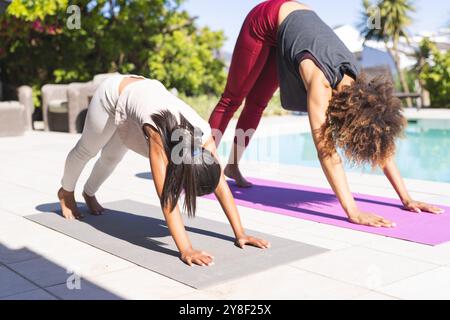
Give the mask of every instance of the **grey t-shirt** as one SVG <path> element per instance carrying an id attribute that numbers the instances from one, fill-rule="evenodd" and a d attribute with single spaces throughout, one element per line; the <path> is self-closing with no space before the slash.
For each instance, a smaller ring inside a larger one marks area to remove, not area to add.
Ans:
<path id="1" fill-rule="evenodd" d="M 278 31 L 277 61 L 280 86 L 281 102 L 284 109 L 296 111 L 307 111 L 307 93 L 301 77 L 299 73 L 299 64 L 298 60 L 302 53 L 309 52 L 321 66 L 321 69 L 332 88 L 335 88 L 342 79 L 345 73 L 354 78 L 360 73 L 360 68 L 354 56 L 329 26 L 325 24 L 315 12 L 310 10 L 296 10 L 289 14 L 281 24 Z"/>

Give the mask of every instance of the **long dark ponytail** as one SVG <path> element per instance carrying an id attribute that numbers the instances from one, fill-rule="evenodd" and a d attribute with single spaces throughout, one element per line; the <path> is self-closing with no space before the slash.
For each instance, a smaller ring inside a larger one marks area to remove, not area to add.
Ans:
<path id="1" fill-rule="evenodd" d="M 168 208 L 172 211 L 175 207 L 182 192 L 184 193 L 184 203 L 183 208 L 190 218 L 195 216 L 196 204 L 196 197 L 213 192 L 217 186 L 221 173 L 220 165 L 212 153 L 205 149 L 201 145 L 201 130 L 193 126 L 183 115 L 179 115 L 180 121 L 178 122 L 175 116 L 169 110 L 165 110 L 151 116 L 160 134 L 164 150 L 168 160 L 168 164 L 162 194 L 160 199 L 162 208 Z"/>

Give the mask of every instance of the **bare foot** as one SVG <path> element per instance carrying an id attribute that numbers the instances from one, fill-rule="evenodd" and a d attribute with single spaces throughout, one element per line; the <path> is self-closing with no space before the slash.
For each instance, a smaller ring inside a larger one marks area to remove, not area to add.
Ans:
<path id="1" fill-rule="evenodd" d="M 95 196 L 88 196 L 84 191 L 82 194 L 89 209 L 91 214 L 94 215 L 101 215 L 105 210 L 98 202 Z"/>
<path id="2" fill-rule="evenodd" d="M 76 203 L 74 195 L 74 192 L 69 192 L 65 190 L 62 188 L 60 188 L 57 194 L 60 203 L 63 216 L 67 219 L 81 219 L 85 216 L 80 213 L 79 212 Z"/>
<path id="3" fill-rule="evenodd" d="M 242 175 L 237 165 L 232 165 L 228 164 L 225 168 L 224 170 L 224 174 L 228 177 L 234 180 L 235 180 L 237 186 L 243 188 L 248 188 L 253 186 L 253 184 L 245 179 Z"/>

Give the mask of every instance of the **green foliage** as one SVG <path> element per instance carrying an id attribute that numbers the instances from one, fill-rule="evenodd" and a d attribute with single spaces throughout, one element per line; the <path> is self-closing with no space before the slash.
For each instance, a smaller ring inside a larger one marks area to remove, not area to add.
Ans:
<path id="1" fill-rule="evenodd" d="M 13 0 L 9 6 L 7 12 L 12 16 L 22 19 L 26 21 L 34 21 L 38 19 L 43 20 L 46 16 L 50 15 L 54 15 L 60 10 L 66 8 L 68 4 L 68 0 L 43 0 L 39 1 L 31 0 Z"/>
<path id="2" fill-rule="evenodd" d="M 412 4 L 409 0 L 377 0 L 373 3 L 369 0 L 363 0 L 363 6 L 364 10 L 362 13 L 362 17 L 360 25 L 360 29 L 365 39 L 369 39 L 387 41 L 391 40 L 394 42 L 398 42 L 400 37 L 409 38 L 406 29 L 412 22 L 412 20 L 408 13 L 414 12 L 415 10 Z M 380 23 L 380 28 L 370 28 L 367 24 L 368 19 L 370 19 L 373 12 L 369 9 L 372 7 L 377 7 L 379 11 Z"/>
<path id="3" fill-rule="evenodd" d="M 264 112 L 264 115 L 270 116 L 274 115 L 279 116 L 288 114 L 289 112 L 282 108 L 281 105 L 281 100 L 279 91 L 277 91 L 272 98 Z"/>
<path id="4" fill-rule="evenodd" d="M 418 79 L 418 74 L 415 72 L 411 70 L 405 70 L 404 74 L 405 74 L 406 81 L 410 92 L 414 92 L 418 90 L 420 88 L 417 88 L 416 82 Z"/>
<path id="5" fill-rule="evenodd" d="M 177 30 L 170 34 L 160 34 L 155 37 L 156 43 L 156 52 L 148 52 L 148 64 L 150 76 L 164 82 L 167 86 L 176 88 L 180 91 L 190 95 L 197 95 L 206 92 L 213 92 L 218 93 L 222 88 L 225 78 L 224 66 L 222 62 L 214 57 L 211 53 L 219 50 L 223 40 L 223 34 L 212 32 L 207 28 L 203 28 L 195 32 L 184 29 Z M 170 61 L 170 63 L 164 63 L 164 61 Z"/>
<path id="6" fill-rule="evenodd" d="M 38 88 L 46 83 L 64 83 L 90 80 L 95 74 L 109 72 L 134 73 L 156 78 L 170 88 L 175 87 L 181 92 L 188 95 L 201 94 L 219 94 L 223 88 L 225 80 L 224 63 L 218 56 L 218 52 L 224 41 L 224 33 L 211 31 L 207 28 L 199 28 L 195 23 L 195 19 L 186 12 L 180 9 L 181 0 L 83 0 L 70 3 L 66 0 L 13 0 L 5 15 L 0 16 L 0 65 L 2 81 L 12 88 L 25 83 Z M 70 16 L 66 11 L 66 5 L 77 3 L 80 9 L 81 25 L 79 29 L 70 28 L 67 23 Z"/>
<path id="7" fill-rule="evenodd" d="M 430 92 L 431 102 L 432 106 L 450 108 L 450 50 L 443 53 L 439 51 L 435 44 L 428 39 L 425 38 L 420 45 L 420 50 L 428 54 L 422 67 L 419 76 L 424 83 L 425 88 Z"/>
<path id="8" fill-rule="evenodd" d="M 411 23 L 413 19 L 408 15 L 416 10 L 409 0 L 376 0 L 373 6 L 371 0 L 363 0 L 363 6 L 364 10 L 362 14 L 362 19 L 360 25 L 361 32 L 365 40 L 371 40 L 384 41 L 387 50 L 394 60 L 397 73 L 399 77 L 399 81 L 402 91 L 409 92 L 409 85 L 400 64 L 399 45 L 400 38 L 403 37 L 409 43 L 407 28 Z M 406 99 L 407 106 L 412 106 L 412 99 Z M 371 24 L 367 22 L 378 20 L 379 23 Z"/>
<path id="9" fill-rule="evenodd" d="M 178 96 L 184 101 L 195 109 L 204 119 L 208 119 L 215 106 L 216 106 L 220 98 L 219 96 L 215 95 L 208 95 L 188 96 L 181 94 Z M 277 91 L 267 107 L 264 112 L 263 116 L 274 116 L 285 115 L 289 113 L 289 112 L 282 108 L 281 105 L 279 91 Z M 239 118 L 243 106 L 242 105 L 234 115 L 234 118 Z"/>

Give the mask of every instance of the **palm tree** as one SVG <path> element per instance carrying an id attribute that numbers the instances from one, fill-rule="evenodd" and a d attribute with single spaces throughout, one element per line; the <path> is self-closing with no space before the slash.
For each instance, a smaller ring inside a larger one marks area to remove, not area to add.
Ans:
<path id="1" fill-rule="evenodd" d="M 424 38 L 419 45 L 417 49 L 414 50 L 413 54 L 409 55 L 416 60 L 416 63 L 411 69 L 417 76 L 418 81 L 421 89 L 422 101 L 426 107 L 430 104 L 430 99 L 429 92 L 425 88 L 425 82 L 420 76 L 427 62 L 431 55 L 431 50 L 432 43 L 429 38 Z"/>
<path id="2" fill-rule="evenodd" d="M 383 41 L 387 51 L 393 59 L 399 79 L 401 87 L 403 92 L 409 93 L 409 89 L 407 83 L 404 73 L 400 65 L 399 41 L 403 37 L 409 45 L 409 40 L 407 32 L 407 27 L 411 24 L 412 20 L 409 14 L 415 11 L 415 9 L 409 0 L 378 0 L 375 4 L 379 11 L 380 25 L 378 29 L 368 25 L 367 21 L 372 18 L 370 10 L 373 6 L 370 0 L 363 0 L 363 4 L 364 10 L 362 14 L 363 18 L 360 24 L 360 30 L 365 40 L 372 40 Z M 410 106 L 412 105 L 411 99 L 407 99 L 407 105 Z"/>

